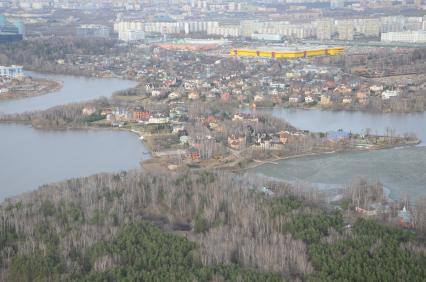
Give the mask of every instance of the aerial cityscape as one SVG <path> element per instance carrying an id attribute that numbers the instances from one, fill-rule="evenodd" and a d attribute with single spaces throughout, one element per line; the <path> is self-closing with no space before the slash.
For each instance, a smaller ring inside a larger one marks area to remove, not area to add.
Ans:
<path id="1" fill-rule="evenodd" d="M 426 0 L 4 0 L 0 1 L 0 281 L 426 281 Z"/>

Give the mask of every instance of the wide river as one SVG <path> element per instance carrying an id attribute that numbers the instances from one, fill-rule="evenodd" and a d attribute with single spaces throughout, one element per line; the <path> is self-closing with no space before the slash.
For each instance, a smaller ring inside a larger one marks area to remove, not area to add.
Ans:
<path id="1" fill-rule="evenodd" d="M 414 199 L 420 195 L 426 195 L 426 113 L 402 114 L 387 113 L 383 114 L 377 114 L 358 112 L 349 112 L 341 111 L 337 112 L 314 110 L 292 109 L 268 109 L 259 111 L 268 112 L 275 116 L 286 120 L 296 127 L 312 131 L 325 131 L 342 129 L 362 134 L 366 128 L 370 128 L 373 133 L 384 133 L 387 128 L 393 128 L 398 135 L 408 132 L 416 134 L 424 142 L 419 146 L 369 152 L 350 153 L 300 158 L 280 161 L 278 165 L 266 164 L 251 171 L 269 176 L 297 182 L 307 182 L 316 184 L 320 186 L 340 186 L 359 177 L 364 177 L 374 181 L 379 180 L 388 190 L 392 198 L 398 199 L 402 196 L 407 195 Z"/>
<path id="2" fill-rule="evenodd" d="M 148 151 L 135 135 L 129 132 L 106 130 L 64 130 L 60 131 L 46 130 L 36 130 L 30 126 L 11 124 L 0 124 L 0 201 L 7 197 L 36 189 L 39 185 L 75 177 L 85 176 L 101 172 L 110 172 L 138 168 L 140 160 L 149 157 Z M 0 102 L 0 113 L 13 113 L 46 109 L 53 106 L 89 100 L 103 96 L 110 96 L 114 91 L 128 88 L 134 86 L 134 82 L 116 79 L 108 79 L 88 78 L 58 75 L 43 75 L 35 73 L 29 73 L 34 76 L 40 76 L 62 81 L 64 83 L 63 88 L 56 92 L 41 96 L 6 102 Z"/>

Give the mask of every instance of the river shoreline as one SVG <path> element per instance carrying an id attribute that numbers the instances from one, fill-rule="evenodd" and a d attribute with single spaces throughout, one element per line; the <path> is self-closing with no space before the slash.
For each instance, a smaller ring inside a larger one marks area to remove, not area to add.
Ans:
<path id="1" fill-rule="evenodd" d="M 314 156 L 359 152 L 366 152 L 413 146 L 417 145 L 421 143 L 420 139 L 411 140 L 401 137 L 399 137 L 394 140 L 395 143 L 370 145 L 370 146 L 364 148 L 356 147 L 341 149 L 334 149 L 330 151 L 321 151 L 290 155 L 286 156 L 275 156 L 270 158 L 258 159 L 248 159 L 244 157 L 233 158 L 228 162 L 211 159 L 202 161 L 197 169 L 199 168 L 224 170 L 234 172 L 239 172 L 253 169 L 266 164 L 284 160 Z M 26 121 L 14 120 L 5 120 L 0 123 L 16 123 L 29 125 L 38 130 L 54 130 L 58 131 L 75 130 L 102 130 L 125 131 L 129 132 L 137 136 L 139 140 L 144 136 L 145 140 L 141 141 L 149 151 L 151 158 L 145 160 L 141 162 L 141 166 L 146 169 L 151 171 L 155 171 L 159 168 L 168 167 L 170 164 L 165 157 L 156 156 L 150 137 L 155 137 L 155 134 L 151 136 L 148 136 L 142 132 L 134 130 L 130 127 L 119 127 L 92 125 L 56 127 L 48 126 L 42 126 L 35 124 L 30 120 Z M 371 135 L 370 138 L 379 138 L 384 136 L 376 135 Z M 180 169 L 179 165 L 176 169 Z"/>
<path id="2" fill-rule="evenodd" d="M 277 164 L 276 162 L 291 159 L 301 158 L 315 156 L 319 156 L 350 153 L 363 152 L 368 152 L 382 150 L 386 150 L 398 148 L 403 148 L 417 145 L 421 143 L 421 139 L 416 141 L 407 143 L 397 143 L 397 144 L 365 149 L 361 148 L 357 148 L 341 150 L 336 150 L 320 152 L 315 152 L 299 154 L 288 156 L 268 158 L 259 160 L 257 159 L 252 159 L 238 158 L 233 161 L 234 165 L 224 164 L 213 166 L 209 166 L 207 161 L 206 168 L 224 170 L 234 172 L 240 172 L 245 171 L 259 167 L 263 165 L 272 163 Z M 152 148 L 149 144 L 149 136 L 145 136 L 146 141 L 140 139 L 143 135 L 139 132 L 127 128 L 109 127 L 90 126 L 82 127 L 43 127 L 34 126 L 29 122 L 24 122 L 6 121 L 0 123 L 13 124 L 21 124 L 30 126 L 37 130 L 50 131 L 77 131 L 81 130 L 86 131 L 115 131 L 128 132 L 138 137 L 148 150 L 151 158 L 141 161 L 141 166 L 149 170 L 150 170 L 150 167 L 164 167 L 165 161 L 160 157 L 156 157 Z M 249 162 L 244 167 L 234 168 L 243 161 Z M 144 165 L 149 163 L 149 166 Z"/>
<path id="3" fill-rule="evenodd" d="M 88 73 L 83 72 L 75 73 L 71 71 L 58 71 L 60 72 L 55 71 L 43 70 L 45 71 L 40 71 L 36 69 L 29 66 L 24 66 L 25 70 L 28 71 L 32 72 L 36 72 L 40 74 L 53 75 L 57 75 L 72 76 L 76 77 L 93 78 L 106 79 L 110 78 L 114 79 L 131 80 L 136 82 L 138 81 L 129 77 L 115 76 L 107 76 L 99 74 L 98 73 L 94 74 L 91 72 L 90 74 Z"/>
<path id="4" fill-rule="evenodd" d="M 393 111 L 390 109 L 385 109 L 381 111 L 376 111 L 365 108 L 359 108 L 353 109 L 343 106 L 339 108 L 334 108 L 331 106 L 321 106 L 320 104 L 310 105 L 284 105 L 280 104 L 280 105 L 269 107 L 256 106 L 257 109 L 295 109 L 312 110 L 316 110 L 332 112 L 355 112 L 377 114 L 406 114 L 425 113 L 426 109 L 423 111 Z M 39 72 L 39 71 L 30 67 L 26 66 L 26 70 L 43 74 L 52 75 L 62 75 L 82 77 L 88 78 L 111 79 L 115 79 L 130 80 L 139 83 L 139 81 L 133 77 L 115 76 L 108 75 L 110 76 L 103 75 L 99 73 L 75 73 L 71 71 L 59 71 L 61 72 L 47 71 Z M 133 89 L 137 88 L 137 85 L 128 89 L 122 89 L 125 90 Z M 250 107 L 246 105 L 247 108 L 251 108 Z"/>
<path id="5" fill-rule="evenodd" d="M 114 130 L 95 128 L 60 130 L 40 130 L 24 124 L 9 124 L 0 124 L 0 145 L 2 149 L 0 153 L 0 183 L 2 188 L 0 192 L 0 200 L 34 190 L 43 185 L 50 183 L 88 176 L 100 173 L 113 173 L 135 169 L 139 169 L 139 160 L 149 157 L 147 149 L 134 135 L 124 131 L 118 132 Z"/>
<path id="6" fill-rule="evenodd" d="M 282 105 L 270 106 L 256 106 L 255 108 L 248 106 L 250 105 L 246 105 L 241 109 L 248 111 L 254 111 L 258 109 L 261 110 L 279 110 L 283 109 L 288 110 L 305 110 L 329 112 L 336 112 L 359 113 L 364 113 L 381 115 L 386 114 L 399 114 L 403 115 L 410 114 L 422 114 L 426 112 L 426 111 L 405 111 L 407 112 L 399 111 L 374 111 L 366 109 L 357 109 L 337 108 L 317 106 L 286 106 Z"/>
<path id="7" fill-rule="evenodd" d="M 289 156 L 275 157 L 266 159 L 254 160 L 247 159 L 241 156 L 237 159 L 232 158 L 226 162 L 221 161 L 215 159 L 207 160 L 197 167 L 197 162 L 190 162 L 196 165 L 186 165 L 187 162 L 183 163 L 182 169 L 215 169 L 231 171 L 236 173 L 259 167 L 266 164 L 283 160 L 320 155 L 334 155 L 353 152 L 375 151 L 401 147 L 405 147 L 415 145 L 415 144 L 395 144 L 391 146 L 369 149 L 358 149 L 339 151 L 334 150 L 322 152 L 315 152 Z M 87 125 L 89 126 L 68 126 L 64 127 L 38 126 L 34 126 L 35 129 L 59 131 L 74 130 L 102 130 L 129 131 L 140 138 L 142 134 L 146 139 L 142 141 L 138 140 L 139 143 L 143 143 L 145 148 L 147 148 L 147 152 L 150 156 L 148 161 L 143 161 L 146 158 L 141 158 L 142 166 L 153 171 L 164 170 L 174 171 L 176 167 L 168 166 L 167 159 L 166 157 L 157 157 L 153 148 L 149 144 L 149 136 L 141 132 L 132 131 L 131 128 L 105 127 Z M 2 122 L 7 123 L 13 123 L 31 125 L 31 121 L 15 121 L 11 120 Z M 74 102 L 67 101 L 66 104 L 73 103 L 85 103 L 85 100 L 77 100 L 85 98 L 71 96 L 74 98 Z M 80 80 L 70 79 L 71 83 L 88 83 L 84 80 Z M 95 91 L 89 85 L 84 87 L 85 89 L 89 87 L 91 94 Z M 116 91 L 121 91 L 117 88 L 114 90 L 109 92 L 109 97 Z M 296 127 L 303 129 L 308 129 L 297 124 Z M 277 109 L 281 111 L 282 107 L 274 107 L 273 110 Z M 39 112 L 44 111 L 42 108 L 35 110 Z M 125 88 L 122 90 L 132 88 L 132 86 Z M 74 87 L 67 87 L 72 89 L 74 94 Z M 243 163 L 243 167 L 240 167 L 239 163 Z M 310 109 L 313 113 L 316 109 Z M 289 121 L 291 124 L 295 124 L 293 122 Z M 326 131 L 321 129 L 320 131 L 324 132 Z M 381 115 L 381 113 L 376 114 Z M 148 164 L 147 166 L 143 164 Z"/>
<path id="8" fill-rule="evenodd" d="M 59 91 L 63 86 L 63 82 L 61 81 L 56 80 L 40 79 L 34 79 L 33 81 L 35 82 L 37 87 L 41 89 L 39 89 L 30 91 L 22 91 L 11 93 L 0 95 L 0 102 L 5 101 L 11 101 L 28 98 L 40 96 L 48 94 L 54 92 Z"/>
<path id="9" fill-rule="evenodd" d="M 249 170 L 254 169 L 267 164 L 280 165 L 276 162 L 293 159 L 298 159 L 308 157 L 333 155 L 350 153 L 367 152 L 383 150 L 388 150 L 393 149 L 404 148 L 419 145 L 422 141 L 418 139 L 417 141 L 404 144 L 397 144 L 378 148 L 364 149 L 358 148 L 346 150 L 336 150 L 320 152 L 305 153 L 305 154 L 287 156 L 283 157 L 279 157 L 269 158 L 261 160 L 257 160 L 253 159 L 251 163 L 245 167 L 229 171 L 236 172 L 240 172 Z"/>

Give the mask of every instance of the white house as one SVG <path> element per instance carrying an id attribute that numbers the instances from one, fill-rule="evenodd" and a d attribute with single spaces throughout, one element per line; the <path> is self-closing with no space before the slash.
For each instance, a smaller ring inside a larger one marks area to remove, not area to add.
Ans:
<path id="1" fill-rule="evenodd" d="M 383 91 L 383 86 L 373 85 L 369 87 L 370 91 L 375 92 Z"/>
<path id="2" fill-rule="evenodd" d="M 161 95 L 161 92 L 158 90 L 152 90 L 151 93 L 152 98 L 153 97 L 157 97 Z"/>
<path id="3" fill-rule="evenodd" d="M 314 103 L 315 101 L 314 97 L 310 95 L 306 96 L 305 97 L 305 103 Z"/>
<path id="4" fill-rule="evenodd" d="M 399 91 L 393 90 L 386 90 L 384 91 L 383 91 L 381 95 L 383 100 L 386 100 L 391 98 L 392 97 L 396 97 L 400 94 Z"/>

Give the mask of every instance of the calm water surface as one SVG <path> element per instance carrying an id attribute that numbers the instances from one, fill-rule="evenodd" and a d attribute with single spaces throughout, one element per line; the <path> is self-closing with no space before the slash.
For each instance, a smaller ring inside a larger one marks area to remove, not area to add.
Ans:
<path id="1" fill-rule="evenodd" d="M 149 157 L 147 150 L 134 134 L 122 131 L 102 130 L 72 130 L 56 131 L 36 130 L 30 126 L 7 124 L 0 124 L 0 201 L 7 197 L 33 190 L 43 184 L 75 177 L 85 176 L 101 172 L 110 172 L 138 168 L 140 160 Z M 30 73 L 34 76 L 41 76 L 63 81 L 65 86 L 57 92 L 37 97 L 30 98 L 7 102 L 0 102 L 0 112 L 12 113 L 46 109 L 53 106 L 75 102 L 79 102 L 103 96 L 110 96 L 114 91 L 128 88 L 134 86 L 134 82 L 115 79 L 98 79 L 56 75 L 43 75 Z"/>
<path id="2" fill-rule="evenodd" d="M 44 110 L 54 106 L 83 101 L 92 100 L 103 96 L 108 97 L 115 91 L 129 88 L 134 86 L 137 84 L 132 81 L 117 79 L 106 79 L 90 78 L 62 75 L 48 75 L 31 72 L 26 72 L 26 74 L 34 77 L 38 77 L 56 80 L 63 82 L 63 86 L 60 90 L 44 95 L 28 98 L 4 102 L 0 102 L 0 113 L 14 113 L 39 110 Z"/>
<path id="3" fill-rule="evenodd" d="M 6 124 L 0 124 L 0 201 L 6 197 L 15 195 L 32 190 L 43 184 L 81 176 L 86 176 L 101 172 L 111 172 L 137 168 L 140 160 L 149 156 L 146 149 L 134 134 L 123 131 L 99 130 L 67 130 L 63 131 L 43 130 L 37 130 L 29 126 Z"/>
<path id="4" fill-rule="evenodd" d="M 420 146 L 370 152 L 352 153 L 310 157 L 280 161 L 278 165 L 269 164 L 256 168 L 254 172 L 291 181 L 305 181 L 320 185 L 341 185 L 359 177 L 363 177 L 381 181 L 390 192 L 392 198 L 398 198 L 405 194 L 415 198 L 420 195 L 426 195 L 426 114 L 376 114 L 357 112 L 333 112 L 314 110 L 287 109 L 260 110 L 271 113 L 277 117 L 282 118 L 299 128 L 314 131 L 324 131 L 342 129 L 349 131 L 360 133 L 369 128 L 378 133 L 384 133 L 387 128 L 394 128 L 397 134 L 402 134 L 406 132 L 414 133 L 424 141 Z"/>
<path id="5" fill-rule="evenodd" d="M 257 111 L 270 113 L 275 116 L 286 120 L 293 125 L 299 128 L 312 131 L 325 131 L 342 129 L 356 133 L 364 133 L 366 128 L 370 128 L 372 133 L 385 133 L 387 128 L 394 129 L 397 134 L 414 133 L 421 139 L 426 142 L 426 113 L 413 113 L 409 114 L 387 113 L 375 113 L 359 112 L 337 111 L 305 110 L 300 109 L 262 109 Z"/>

